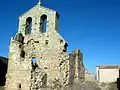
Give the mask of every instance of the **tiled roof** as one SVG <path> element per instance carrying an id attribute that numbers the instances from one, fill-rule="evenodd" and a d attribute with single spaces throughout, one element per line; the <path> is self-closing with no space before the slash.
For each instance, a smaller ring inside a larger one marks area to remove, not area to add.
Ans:
<path id="1" fill-rule="evenodd" d="M 120 65 L 100 65 L 102 66 L 95 66 L 100 68 L 98 69 L 120 69 Z"/>

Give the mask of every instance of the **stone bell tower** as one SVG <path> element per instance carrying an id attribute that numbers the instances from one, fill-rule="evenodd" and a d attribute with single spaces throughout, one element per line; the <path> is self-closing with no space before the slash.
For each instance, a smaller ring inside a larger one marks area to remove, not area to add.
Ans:
<path id="1" fill-rule="evenodd" d="M 46 8 L 42 6 L 41 7 L 41 3 L 38 3 L 36 6 L 29 10 L 25 13 L 19 17 L 19 29 L 18 33 L 20 33 L 24 36 L 33 33 L 31 34 L 35 34 L 37 33 L 42 34 L 46 32 L 47 33 L 51 33 L 57 31 L 58 31 L 58 22 L 59 16 L 57 12 L 50 9 Z"/>
<path id="2" fill-rule="evenodd" d="M 58 22 L 59 16 L 57 12 L 48 8 L 43 7 L 39 0 L 39 3 L 19 17 L 19 26 L 18 31 L 15 36 L 11 38 L 11 40 L 9 48 L 9 56 L 8 69 L 6 77 L 6 84 L 5 89 L 8 90 L 40 90 L 40 88 L 56 86 L 59 87 L 66 85 L 68 82 L 68 67 L 69 69 L 68 60 L 69 56 L 66 51 L 67 51 L 67 47 L 68 45 L 66 41 L 59 35 L 58 30 Z"/>

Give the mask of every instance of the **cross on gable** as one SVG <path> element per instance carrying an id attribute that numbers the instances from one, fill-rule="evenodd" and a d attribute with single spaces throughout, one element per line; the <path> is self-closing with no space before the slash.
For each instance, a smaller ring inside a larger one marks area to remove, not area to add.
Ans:
<path id="1" fill-rule="evenodd" d="M 41 5 L 41 0 L 39 0 L 38 5 Z"/>

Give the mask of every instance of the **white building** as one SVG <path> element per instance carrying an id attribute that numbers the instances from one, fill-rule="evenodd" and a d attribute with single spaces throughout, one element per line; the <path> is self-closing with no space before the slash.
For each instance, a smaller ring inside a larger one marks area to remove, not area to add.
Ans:
<path id="1" fill-rule="evenodd" d="M 98 66 L 96 67 L 97 75 L 97 80 L 100 82 L 110 83 L 111 82 L 115 82 L 119 76 L 120 65 L 100 65 L 102 66 Z"/>

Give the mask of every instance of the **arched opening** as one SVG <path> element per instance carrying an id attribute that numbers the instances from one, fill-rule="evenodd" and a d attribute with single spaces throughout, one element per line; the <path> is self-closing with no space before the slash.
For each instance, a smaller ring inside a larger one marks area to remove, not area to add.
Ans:
<path id="1" fill-rule="evenodd" d="M 31 61 L 32 65 L 32 68 L 35 69 L 37 68 L 35 67 L 38 67 L 36 58 L 34 57 L 32 57 L 32 63 Z"/>
<path id="2" fill-rule="evenodd" d="M 34 56 L 32 59 L 32 63 L 35 64 L 36 62 L 36 58 Z"/>
<path id="3" fill-rule="evenodd" d="M 68 44 L 66 42 L 64 46 L 63 52 L 66 52 L 67 50 Z"/>
<path id="4" fill-rule="evenodd" d="M 26 20 L 26 34 L 30 34 L 32 30 L 32 18 L 30 17 L 29 16 Z"/>
<path id="5" fill-rule="evenodd" d="M 40 19 L 40 24 L 41 30 L 42 32 L 46 32 L 46 27 L 47 29 L 46 25 L 47 27 L 47 15 L 43 14 Z"/>

